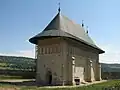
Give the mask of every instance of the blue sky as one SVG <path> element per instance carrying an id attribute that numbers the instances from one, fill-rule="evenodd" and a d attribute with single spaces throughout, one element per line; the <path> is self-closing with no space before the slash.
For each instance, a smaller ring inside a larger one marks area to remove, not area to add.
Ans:
<path id="1" fill-rule="evenodd" d="M 62 14 L 63 14 L 71 19 L 75 22 L 79 24 L 81 24 L 82 20 L 84 20 L 85 26 L 89 26 L 89 34 L 92 38 L 96 44 L 106 51 L 106 53 L 102 55 L 100 55 L 100 60 L 101 62 L 114 63 L 120 63 L 120 44 L 119 40 L 120 36 L 120 9 L 119 11 L 120 5 L 120 0 L 5 0 L 0 0 L 0 55 L 8 55 L 23 56 L 27 56 L 34 57 L 34 45 L 28 42 L 29 38 L 42 31 L 45 27 L 56 14 L 57 14 L 58 4 L 59 1 L 61 2 L 61 10 Z"/>

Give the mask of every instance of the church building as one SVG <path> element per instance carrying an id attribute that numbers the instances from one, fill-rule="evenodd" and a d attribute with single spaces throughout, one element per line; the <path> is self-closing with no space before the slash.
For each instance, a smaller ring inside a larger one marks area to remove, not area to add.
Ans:
<path id="1" fill-rule="evenodd" d="M 91 38 L 89 37 L 88 32 L 84 29 L 84 25 L 83 24 L 81 25 L 75 23 L 67 17 L 61 14 L 60 9 L 59 11 L 55 17 L 53 19 L 45 28 L 42 32 L 33 37 L 29 39 L 29 41 L 37 46 L 37 52 L 36 71 L 36 82 L 37 82 L 44 85 L 75 85 L 76 83 L 78 84 L 84 82 L 89 82 L 100 81 L 101 79 L 101 66 L 99 62 L 99 54 L 101 54 L 105 52 L 97 46 L 95 44 Z"/>

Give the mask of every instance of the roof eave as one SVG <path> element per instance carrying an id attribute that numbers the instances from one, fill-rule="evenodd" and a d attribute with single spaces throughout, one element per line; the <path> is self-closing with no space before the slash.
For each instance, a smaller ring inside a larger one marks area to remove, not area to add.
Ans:
<path id="1" fill-rule="evenodd" d="M 38 44 L 38 40 L 45 39 L 46 38 L 60 37 L 60 36 L 42 36 L 42 37 L 33 37 L 29 39 L 29 42 L 33 43 L 32 43 L 37 45 Z M 106 52 L 99 48 L 97 48 L 87 44 L 85 42 L 82 42 L 83 43 L 95 49 L 98 50 L 99 54 L 105 53 Z M 64 37 L 64 36 L 63 36 Z M 73 39 L 73 38 L 72 39 Z M 81 41 L 80 41 L 81 42 Z"/>
<path id="2" fill-rule="evenodd" d="M 106 52 L 102 50 L 101 50 L 100 49 L 99 54 L 102 54 Z"/>
<path id="3" fill-rule="evenodd" d="M 29 42 L 33 43 L 31 44 L 36 44 L 37 45 L 38 44 L 38 40 L 40 40 L 50 38 L 57 37 L 61 37 L 59 36 L 43 36 L 41 37 L 33 37 L 29 39 Z"/>

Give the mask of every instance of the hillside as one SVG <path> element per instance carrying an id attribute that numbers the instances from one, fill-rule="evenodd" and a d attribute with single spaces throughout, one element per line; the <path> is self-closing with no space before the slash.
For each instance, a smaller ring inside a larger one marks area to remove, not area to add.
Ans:
<path id="1" fill-rule="evenodd" d="M 10 56 L 0 56 L 0 69 L 16 70 L 23 70 L 34 71 L 35 69 L 35 59 L 26 57 L 22 57 Z M 112 72 L 110 71 L 115 72 L 117 72 L 115 71 L 120 72 L 120 64 L 111 64 L 101 63 L 102 72 Z"/>
<path id="2" fill-rule="evenodd" d="M 35 59 L 32 58 L 22 57 L 8 56 L 0 56 L 0 69 L 4 69 L 13 70 L 31 70 L 29 71 L 33 70 L 31 71 L 35 70 Z"/>
<path id="3" fill-rule="evenodd" d="M 120 72 L 120 64 L 111 64 L 101 63 L 102 72 Z"/>

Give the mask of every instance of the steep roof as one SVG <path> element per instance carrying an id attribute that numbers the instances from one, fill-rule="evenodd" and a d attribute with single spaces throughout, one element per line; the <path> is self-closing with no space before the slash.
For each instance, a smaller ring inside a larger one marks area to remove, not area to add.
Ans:
<path id="1" fill-rule="evenodd" d="M 79 25 L 75 23 L 71 20 L 65 16 L 60 13 L 58 13 L 48 25 L 42 32 L 31 38 L 28 40 L 32 43 L 37 44 L 37 40 L 43 37 L 51 37 L 55 36 L 66 37 L 70 38 L 75 39 L 88 45 L 93 47 L 94 48 L 98 49 L 100 52 L 100 53 L 104 53 L 104 51 L 100 49 L 100 48 L 95 45 L 95 44 L 85 31 L 84 28 Z"/>

